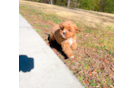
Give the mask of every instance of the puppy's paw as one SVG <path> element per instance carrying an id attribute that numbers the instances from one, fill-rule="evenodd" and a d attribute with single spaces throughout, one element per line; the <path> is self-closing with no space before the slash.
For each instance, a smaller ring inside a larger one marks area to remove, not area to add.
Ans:
<path id="1" fill-rule="evenodd" d="M 74 57 L 75 56 L 70 56 L 69 59 L 73 59 Z"/>

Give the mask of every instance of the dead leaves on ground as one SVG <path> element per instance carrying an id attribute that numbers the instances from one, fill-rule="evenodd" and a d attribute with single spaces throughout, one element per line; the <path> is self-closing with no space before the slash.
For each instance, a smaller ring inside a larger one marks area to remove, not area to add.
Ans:
<path id="1" fill-rule="evenodd" d="M 89 79 L 91 76 L 91 70 L 89 73 Z"/>
<path id="2" fill-rule="evenodd" d="M 93 74 L 96 73 L 97 69 L 95 67 L 95 69 L 91 71 L 90 69 L 89 74 L 89 79 L 90 79 L 92 74 L 94 75 L 92 76 L 96 76 Z"/>
<path id="3" fill-rule="evenodd" d="M 81 60 L 75 57 L 76 60 L 81 61 Z"/>
<path id="4" fill-rule="evenodd" d="M 86 80 L 83 82 L 88 83 L 90 83 Z"/>
<path id="5" fill-rule="evenodd" d="M 70 63 L 70 64 L 74 62 L 74 61 L 73 59 Z"/>
<path id="6" fill-rule="evenodd" d="M 88 74 L 87 78 L 88 76 L 88 78 L 83 80 L 83 83 L 87 85 L 88 83 L 89 85 L 89 80 L 90 80 L 95 77 L 96 77 L 96 72 L 97 74 L 96 70 L 97 72 L 97 68 L 93 68 L 95 69 L 89 71 Z M 71 62 L 67 64 L 70 65 L 73 63 L 75 63 L 75 61 L 78 62 L 76 61 L 81 61 L 81 59 L 79 59 L 76 57 L 73 59 L 69 61 Z M 107 64 L 109 64 L 109 61 L 105 60 L 107 59 L 101 58 L 101 60 L 105 62 Z M 58 51 L 57 50 L 53 48 L 53 50 L 58 56 Z M 103 70 L 105 67 L 105 65 L 101 65 L 103 66 L 99 69 Z M 105 85 L 103 85 L 103 88 L 109 88 Z M 111 74 L 107 75 L 110 77 L 113 75 Z M 91 59 L 92 57 L 92 56 L 88 54 Z M 85 53 L 86 53 L 85 49 L 84 52 Z M 113 70 L 112 66 L 111 69 Z M 47 43 L 48 45 L 50 44 L 48 43 Z M 93 65 L 93 64 L 94 63 L 90 64 Z"/>
<path id="7" fill-rule="evenodd" d="M 109 64 L 109 61 L 106 60 L 102 58 L 100 59 L 102 60 L 106 63 Z"/>
<path id="8" fill-rule="evenodd" d="M 98 70 L 96 68 L 95 68 L 92 73 L 94 73 Z"/>
<path id="9" fill-rule="evenodd" d="M 49 45 L 50 47 L 50 43 L 46 42 L 48 46 Z"/>
<path id="10" fill-rule="evenodd" d="M 57 50 L 54 48 L 52 48 L 54 52 L 58 55 L 59 54 Z"/>

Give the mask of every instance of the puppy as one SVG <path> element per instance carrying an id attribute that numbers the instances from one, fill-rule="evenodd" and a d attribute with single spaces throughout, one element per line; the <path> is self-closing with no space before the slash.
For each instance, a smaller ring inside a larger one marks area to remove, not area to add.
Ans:
<path id="1" fill-rule="evenodd" d="M 81 30 L 78 28 L 77 27 L 77 26 L 70 21 L 65 21 L 63 22 L 59 25 L 57 25 L 55 24 L 52 29 L 52 32 L 51 32 L 49 40 L 50 42 L 56 40 L 58 44 L 60 44 L 64 53 L 68 56 L 67 57 L 72 59 L 73 57 L 74 59 L 74 53 L 73 55 L 72 50 L 76 50 L 77 48 L 76 37 L 76 33 Z"/>

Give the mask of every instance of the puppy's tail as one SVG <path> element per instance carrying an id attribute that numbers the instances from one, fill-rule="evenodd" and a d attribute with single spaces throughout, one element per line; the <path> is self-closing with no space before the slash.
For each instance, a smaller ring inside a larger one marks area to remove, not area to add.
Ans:
<path id="1" fill-rule="evenodd" d="M 57 25 L 49 21 L 47 22 L 54 26 Z"/>

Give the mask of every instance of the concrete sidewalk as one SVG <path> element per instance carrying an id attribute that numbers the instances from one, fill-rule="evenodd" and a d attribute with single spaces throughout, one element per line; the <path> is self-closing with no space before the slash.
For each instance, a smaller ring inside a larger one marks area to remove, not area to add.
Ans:
<path id="1" fill-rule="evenodd" d="M 84 88 L 78 80 L 72 73 L 68 68 L 51 49 L 44 41 L 36 32 L 26 20 L 19 14 L 19 88 Z"/>

